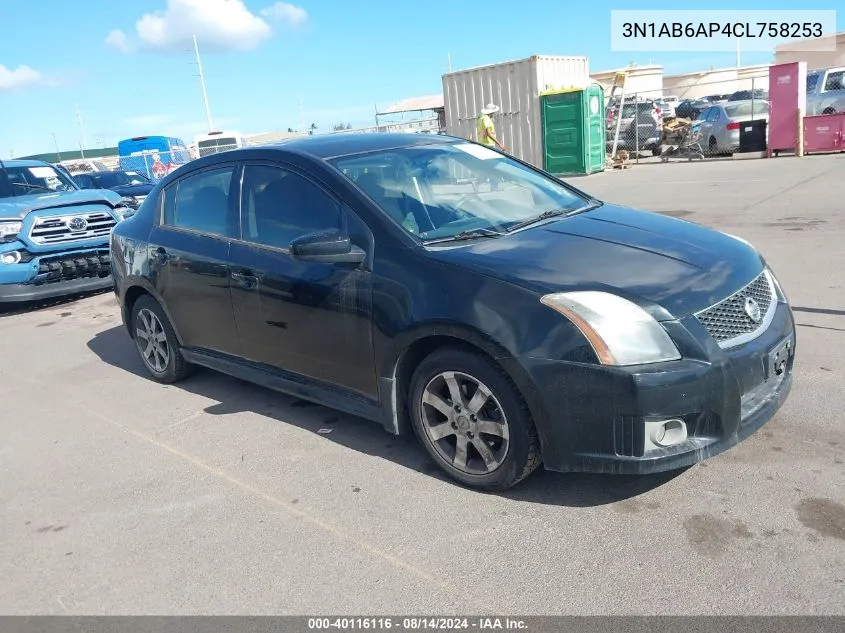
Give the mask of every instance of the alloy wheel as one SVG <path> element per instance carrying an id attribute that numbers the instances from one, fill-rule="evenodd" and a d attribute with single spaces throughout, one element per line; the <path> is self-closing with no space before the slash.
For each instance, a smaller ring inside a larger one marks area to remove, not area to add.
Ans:
<path id="1" fill-rule="evenodd" d="M 437 374 L 426 386 L 421 397 L 421 416 L 427 438 L 442 459 L 460 472 L 473 475 L 487 475 L 500 467 L 508 454 L 510 436 L 508 422 L 501 405 L 490 389 L 478 379 L 466 373 L 448 371 Z"/>
<path id="2" fill-rule="evenodd" d="M 170 359 L 170 348 L 164 328 L 160 320 L 151 310 L 144 308 L 138 312 L 136 320 L 136 342 L 143 359 L 150 369 L 160 374 L 167 370 Z"/>

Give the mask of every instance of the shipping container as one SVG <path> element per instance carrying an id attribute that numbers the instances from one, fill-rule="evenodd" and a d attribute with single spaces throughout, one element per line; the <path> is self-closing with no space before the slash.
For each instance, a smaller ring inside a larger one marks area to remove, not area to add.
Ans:
<path id="1" fill-rule="evenodd" d="M 501 109 L 493 117 L 498 138 L 507 147 L 507 152 L 539 168 L 543 168 L 544 158 L 540 92 L 575 87 L 585 88 L 591 84 L 587 57 L 535 56 L 529 58 L 485 66 L 449 73 L 442 76 L 447 134 L 476 141 L 476 122 L 482 108 L 492 102 Z"/>

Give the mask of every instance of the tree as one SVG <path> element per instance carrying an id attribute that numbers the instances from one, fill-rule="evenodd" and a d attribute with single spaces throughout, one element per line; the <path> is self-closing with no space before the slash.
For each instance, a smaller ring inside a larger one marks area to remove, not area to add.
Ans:
<path id="1" fill-rule="evenodd" d="M 316 129 L 317 129 L 317 125 L 314 123 L 312 123 L 309 128 L 309 135 L 313 135 Z"/>
<path id="2" fill-rule="evenodd" d="M 290 126 L 287 130 L 288 133 L 293 133 L 296 131 L 292 128 Z"/>
<path id="3" fill-rule="evenodd" d="M 346 128 L 345 124 L 341 123 L 333 126 L 333 130 L 336 131 L 341 131 L 346 129 Z"/>

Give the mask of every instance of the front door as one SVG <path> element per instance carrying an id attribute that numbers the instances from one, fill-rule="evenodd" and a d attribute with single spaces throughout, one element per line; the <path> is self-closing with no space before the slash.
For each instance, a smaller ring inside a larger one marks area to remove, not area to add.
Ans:
<path id="1" fill-rule="evenodd" d="M 377 398 L 371 319 L 371 274 L 366 264 L 318 263 L 298 261 L 289 254 L 291 240 L 308 233 L 333 229 L 346 230 L 359 247 L 369 250 L 366 226 L 333 195 L 316 182 L 294 170 L 267 164 L 249 164 L 244 167 L 242 197 L 242 242 L 232 244 L 229 256 L 234 313 L 245 356 L 252 360 L 353 391 L 373 399 Z"/>
<path id="2" fill-rule="evenodd" d="M 202 348 L 238 356 L 241 350 L 232 310 L 228 261 L 231 239 L 238 234 L 237 187 L 232 186 L 235 165 L 228 165 L 199 171 L 174 182 L 164 190 L 164 208 L 160 223 L 152 231 L 149 239 L 150 259 L 155 286 L 185 346 L 189 348 Z"/>

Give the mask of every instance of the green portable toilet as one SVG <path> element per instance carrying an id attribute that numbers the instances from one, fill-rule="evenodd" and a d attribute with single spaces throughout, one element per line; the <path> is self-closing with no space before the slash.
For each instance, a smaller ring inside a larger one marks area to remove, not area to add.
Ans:
<path id="1" fill-rule="evenodd" d="M 557 175 L 589 174 L 605 170 L 606 144 L 604 90 L 599 84 L 591 84 L 587 87 L 545 92 L 541 94 L 542 130 L 544 162 L 544 169 L 548 172 Z"/>

